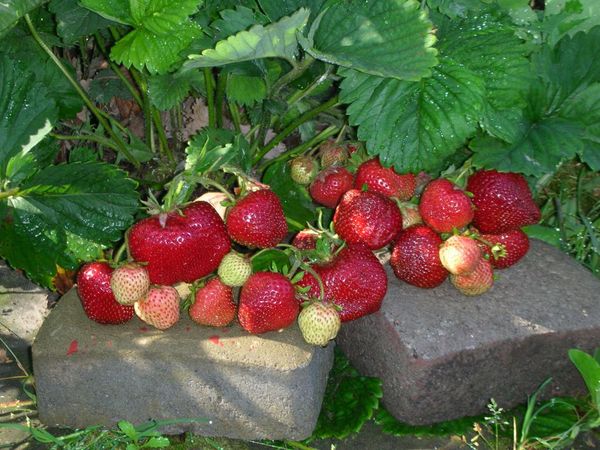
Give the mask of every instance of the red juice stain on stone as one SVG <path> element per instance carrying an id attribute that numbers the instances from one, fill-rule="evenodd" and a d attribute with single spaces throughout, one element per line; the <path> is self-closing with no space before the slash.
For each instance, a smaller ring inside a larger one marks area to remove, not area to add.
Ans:
<path id="1" fill-rule="evenodd" d="M 220 340 L 218 335 L 212 335 L 214 336 L 210 336 L 209 339 L 210 342 L 216 345 L 223 346 L 223 344 Z"/>
<path id="2" fill-rule="evenodd" d="M 149 329 L 145 326 L 143 326 L 139 328 L 139 331 L 142 332 L 147 332 L 148 330 Z"/>
<path id="3" fill-rule="evenodd" d="M 110 348 L 110 346 L 111 348 L 113 344 L 112 340 L 110 340 L 106 342 L 106 346 Z"/>
<path id="4" fill-rule="evenodd" d="M 220 332 L 221 331 L 223 333 L 228 333 L 230 330 L 230 328 L 221 328 Z"/>
<path id="5" fill-rule="evenodd" d="M 78 341 L 76 340 L 72 340 L 67 351 L 66 355 L 69 356 L 77 352 L 78 350 Z"/>
<path id="6" fill-rule="evenodd" d="M 186 332 L 189 332 L 191 330 L 190 326 L 186 326 L 185 328 Z"/>

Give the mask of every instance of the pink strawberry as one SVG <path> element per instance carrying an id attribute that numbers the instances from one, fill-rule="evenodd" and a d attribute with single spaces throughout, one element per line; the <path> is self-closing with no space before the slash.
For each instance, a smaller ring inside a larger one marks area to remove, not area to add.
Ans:
<path id="1" fill-rule="evenodd" d="M 445 241 L 441 246 L 439 250 L 439 254 L 442 265 L 452 274 L 457 275 L 467 274 L 475 270 L 482 256 L 482 252 L 478 244 L 474 239 L 465 236 L 455 235 Z"/>
<path id="2" fill-rule="evenodd" d="M 420 215 L 418 205 L 406 202 L 400 202 L 398 206 L 399 206 L 401 212 L 402 218 L 402 228 L 405 229 L 413 225 L 417 224 L 422 223 L 422 219 Z"/>
<path id="3" fill-rule="evenodd" d="M 486 258 L 480 258 L 478 265 L 473 272 L 463 275 L 451 275 L 450 278 L 452 284 L 463 294 L 469 296 L 473 296 L 480 295 L 488 291 L 493 285 L 494 277 L 491 263 Z"/>
<path id="4" fill-rule="evenodd" d="M 134 304 L 135 312 L 138 317 L 146 323 L 158 329 L 163 330 L 167 329 L 174 325 L 179 319 L 180 298 L 176 289 L 170 286 L 156 286 L 150 288 L 146 296 Z"/>
<path id="5" fill-rule="evenodd" d="M 236 305 L 233 300 L 233 295 L 232 288 L 222 283 L 219 278 L 213 278 L 204 286 L 196 291 L 195 296 L 195 300 L 189 311 L 190 318 L 195 322 L 201 325 L 217 327 L 224 327 L 233 321 L 236 315 Z"/>
<path id="6" fill-rule="evenodd" d="M 286 328 L 294 322 L 299 312 L 299 303 L 296 299 L 294 286 L 285 276 L 279 273 L 267 272 L 258 272 L 253 274 L 242 288 L 239 301 L 238 318 L 241 326 L 251 334 L 259 334 Z"/>
<path id="7" fill-rule="evenodd" d="M 325 168 L 335 165 L 340 165 L 344 163 L 348 158 L 348 153 L 346 149 L 341 145 L 332 140 L 324 142 L 320 147 L 321 165 L 324 169 Z"/>
<path id="8" fill-rule="evenodd" d="M 315 202 L 330 208 L 335 208 L 343 194 L 352 188 L 354 177 L 348 170 L 342 167 L 335 167 L 335 166 L 321 171 L 310 186 L 309 191 L 312 198 Z"/>
<path id="9" fill-rule="evenodd" d="M 319 237 L 319 235 L 317 232 L 310 229 L 304 229 L 297 233 L 294 237 L 292 241 L 292 245 L 299 249 L 304 250 L 313 250 L 316 248 L 316 244 Z"/>
<path id="10" fill-rule="evenodd" d="M 227 229 L 230 237 L 239 244 L 249 247 L 266 248 L 274 247 L 284 239 L 288 231 L 287 223 L 285 218 L 280 200 L 275 193 L 267 189 L 262 189 L 249 193 L 239 201 L 228 213 L 226 221 Z"/>
<path id="11" fill-rule="evenodd" d="M 448 180 L 444 179 L 436 179 L 428 184 L 422 194 L 419 209 L 423 221 L 434 230 L 440 233 L 448 233 L 453 231 L 453 229 L 461 229 L 470 223 L 473 218 L 473 206 L 468 196 L 458 187 Z"/>
<path id="12" fill-rule="evenodd" d="M 377 157 L 364 162 L 359 166 L 355 176 L 354 187 L 361 190 L 365 184 L 370 192 L 376 192 L 388 197 L 393 197 L 402 200 L 409 200 L 414 195 L 416 186 L 416 179 L 415 175 L 410 173 L 403 175 L 399 174 L 392 168 L 384 168 Z"/>
<path id="13" fill-rule="evenodd" d="M 402 217 L 399 209 L 395 202 L 380 194 L 352 189 L 344 194 L 335 212 L 333 220 L 334 226 L 338 235 L 349 244 L 364 244 L 372 250 L 382 248 L 391 242 L 402 228 Z"/>
<path id="14" fill-rule="evenodd" d="M 78 273 L 77 282 L 77 286 L 79 295 L 84 311 L 88 318 L 102 324 L 117 324 L 124 323 L 133 318 L 134 310 L 133 306 L 124 306 L 117 302 L 110 286 L 110 281 L 113 270 L 107 262 L 92 262 L 84 265 Z"/>
<path id="15" fill-rule="evenodd" d="M 147 262 L 146 268 L 153 284 L 171 285 L 181 281 L 190 283 L 216 270 L 223 256 L 229 252 L 231 244 L 224 223 L 212 206 L 205 202 L 195 202 L 179 211 L 173 211 L 162 217 L 166 222 L 162 227 L 160 214 L 138 221 L 131 229 L 128 236 L 128 242 L 131 255 L 136 261 Z"/>
<path id="16" fill-rule="evenodd" d="M 142 265 L 135 263 L 127 263 L 113 271 L 110 282 L 111 288 L 117 301 L 124 305 L 132 305 L 146 295 L 150 287 L 150 279 L 147 270 Z"/>
<path id="17" fill-rule="evenodd" d="M 358 244 L 345 247 L 334 259 L 327 263 L 312 266 L 313 270 L 321 277 L 324 287 L 325 300 L 335 303 L 342 308 L 340 315 L 342 322 L 350 321 L 375 312 L 379 310 L 387 290 L 387 276 L 385 270 L 375 255 L 366 246 Z M 314 276 L 307 272 L 298 283 L 299 286 L 310 286 L 309 295 L 316 298 L 321 294 L 318 283 Z"/>
<path id="18" fill-rule="evenodd" d="M 448 272 L 442 264 L 439 255 L 439 249 L 443 241 L 435 231 L 425 225 L 414 225 L 401 232 L 398 236 L 392 249 L 390 263 L 397 278 L 415 286 L 423 288 L 432 288 L 441 284 L 448 277 Z"/>
<path id="19" fill-rule="evenodd" d="M 494 268 L 503 269 L 511 266 L 515 264 L 525 256 L 529 249 L 529 240 L 527 235 L 521 230 L 513 230 L 498 234 L 487 234 L 481 235 L 481 238 L 490 243 L 495 247 L 504 246 L 500 251 L 495 251 L 484 244 L 484 252 L 489 255 L 489 260 Z M 495 258 L 494 254 L 498 255 Z"/>
<path id="20" fill-rule="evenodd" d="M 537 223 L 541 217 L 540 210 L 533 200 L 532 195 L 526 180 L 522 175 L 514 173 L 502 173 L 495 170 L 485 170 L 474 173 L 468 180 L 467 189 L 473 196 L 472 200 L 476 208 L 473 223 L 482 233 L 496 234 L 518 229 L 524 226 Z"/>

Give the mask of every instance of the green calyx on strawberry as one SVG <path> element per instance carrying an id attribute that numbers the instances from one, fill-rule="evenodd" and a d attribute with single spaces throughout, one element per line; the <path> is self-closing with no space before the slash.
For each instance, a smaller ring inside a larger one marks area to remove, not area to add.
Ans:
<path id="1" fill-rule="evenodd" d="M 133 225 L 128 234 L 128 246 L 132 258 L 138 261 L 147 263 L 145 267 L 153 284 L 172 285 L 181 281 L 190 283 L 209 274 L 217 269 L 223 257 L 230 251 L 231 245 L 225 225 L 213 207 L 208 203 L 200 201 L 191 203 L 181 209 L 152 216 L 142 220 Z"/>
<path id="2" fill-rule="evenodd" d="M 302 185 L 308 185 L 314 180 L 319 170 L 319 165 L 315 158 L 306 155 L 302 156 L 299 156 L 293 159 L 290 163 L 290 175 L 293 181 Z"/>
<path id="3" fill-rule="evenodd" d="M 519 229 L 497 234 L 481 234 L 480 239 L 481 247 L 485 254 L 489 256 L 489 260 L 494 268 L 501 269 L 507 268 L 517 263 L 527 254 L 530 245 L 528 235 Z"/>
<path id="4" fill-rule="evenodd" d="M 82 306 L 87 317 L 96 322 L 103 324 L 119 324 L 124 323 L 132 319 L 134 315 L 134 307 L 123 305 L 116 300 L 112 290 L 110 281 L 113 270 L 107 262 L 92 262 L 84 265 L 80 270 L 77 277 L 77 287 Z"/>
<path id="5" fill-rule="evenodd" d="M 224 284 L 231 287 L 240 287 L 245 283 L 252 273 L 252 265 L 251 261 L 248 257 L 233 251 L 223 257 L 217 272 L 219 277 Z"/>
<path id="6" fill-rule="evenodd" d="M 482 256 L 482 252 L 479 245 L 476 240 L 466 236 L 454 235 L 449 238 L 440 246 L 439 253 L 440 260 L 443 266 L 453 275 L 461 275 L 473 272 L 476 268 Z"/>
<path id="7" fill-rule="evenodd" d="M 147 271 L 145 267 L 137 263 L 127 263 L 113 270 L 110 281 L 110 286 L 117 301 L 122 304 L 131 306 L 146 295 L 150 287 L 151 282 Z"/>
<path id="8" fill-rule="evenodd" d="M 138 317 L 146 323 L 160 330 L 165 330 L 173 326 L 179 320 L 180 308 L 180 298 L 176 288 L 169 286 L 152 286 L 149 290 L 146 296 L 134 304 L 135 312 Z"/>
<path id="9" fill-rule="evenodd" d="M 362 163 L 355 174 L 354 189 L 361 189 L 363 185 L 367 185 L 369 191 L 378 193 L 388 197 L 392 197 L 402 201 L 406 201 L 411 199 L 415 193 L 416 183 L 416 179 L 415 175 L 411 173 L 405 174 L 398 174 L 392 167 L 388 168 L 383 167 L 378 158 L 374 158 Z"/>
<path id="10" fill-rule="evenodd" d="M 247 194 L 234 205 L 228 212 L 226 220 L 227 230 L 231 239 L 240 244 L 252 248 L 268 248 L 276 246 L 286 237 L 288 229 L 280 199 L 274 192 L 268 189 L 261 189 Z"/>
<path id="11" fill-rule="evenodd" d="M 470 199 L 460 188 L 448 180 L 444 179 L 437 179 L 430 182 L 425 188 L 421 196 L 419 211 L 424 222 L 435 231 L 439 233 L 449 233 L 456 229 L 460 229 L 466 226 L 473 220 L 474 214 L 474 209 Z"/>
<path id="12" fill-rule="evenodd" d="M 194 294 L 194 302 L 190 307 L 188 311 L 189 315 L 192 320 L 200 325 L 218 327 L 223 327 L 228 325 L 235 319 L 237 307 L 234 301 L 232 288 L 224 283 L 218 278 L 212 278 L 203 286 L 197 289 Z"/>
<path id="13" fill-rule="evenodd" d="M 334 227 L 339 237 L 349 244 L 363 244 L 372 250 L 382 248 L 391 242 L 402 228 L 402 218 L 401 213 L 396 203 L 390 199 L 380 194 L 367 191 L 365 192 L 356 189 L 352 189 L 344 194 L 335 212 L 333 220 Z"/>
<path id="14" fill-rule="evenodd" d="M 253 273 L 241 289 L 238 310 L 238 319 L 241 326 L 251 334 L 258 334 L 283 329 L 293 324 L 299 314 L 299 305 L 294 286 L 288 278 L 282 274 L 271 272 L 257 272 Z"/>
<path id="15" fill-rule="evenodd" d="M 308 344 L 320 346 L 326 346 L 329 342 L 337 336 L 341 326 L 341 322 L 339 310 L 334 304 L 319 301 L 310 302 L 304 306 L 298 317 L 298 324 L 304 339 Z"/>

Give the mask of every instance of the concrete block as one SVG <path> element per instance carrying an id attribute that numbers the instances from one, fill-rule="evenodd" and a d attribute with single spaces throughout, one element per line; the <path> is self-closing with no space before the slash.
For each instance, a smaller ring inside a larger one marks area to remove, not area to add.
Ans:
<path id="1" fill-rule="evenodd" d="M 306 345 L 297 326 L 258 336 L 250 335 L 237 325 L 218 329 L 198 326 L 185 316 L 172 328 L 162 332 L 147 326 L 136 318 L 124 325 L 101 325 L 91 321 L 84 314 L 76 290 L 72 290 L 60 300 L 43 325 L 33 345 L 33 360 L 40 420 L 47 425 L 65 425 L 77 428 L 98 424 L 114 426 L 120 419 L 140 423 L 153 419 L 203 418 L 207 421 L 177 424 L 161 429 L 166 433 L 179 433 L 187 431 L 210 436 L 223 436 L 242 439 L 303 439 L 311 434 L 319 414 L 328 374 L 332 364 L 332 346 L 321 348 Z"/>
<path id="2" fill-rule="evenodd" d="M 384 391 L 383 401 L 386 408 L 400 420 L 412 424 L 427 424 L 486 412 L 486 405 L 492 397 L 503 407 L 508 408 L 523 402 L 548 376 L 553 378 L 552 387 L 546 391 L 548 395 L 571 395 L 585 392 L 584 385 L 567 355 L 568 349 L 575 348 L 591 351 L 600 345 L 600 280 L 561 251 L 539 241 L 532 241 L 530 251 L 520 263 L 508 269 L 496 272 L 499 278 L 490 292 L 478 297 L 464 297 L 447 282 L 435 289 L 420 289 L 399 281 L 388 266 L 389 289 L 380 312 L 343 325 L 337 344 L 363 374 L 382 378 Z"/>

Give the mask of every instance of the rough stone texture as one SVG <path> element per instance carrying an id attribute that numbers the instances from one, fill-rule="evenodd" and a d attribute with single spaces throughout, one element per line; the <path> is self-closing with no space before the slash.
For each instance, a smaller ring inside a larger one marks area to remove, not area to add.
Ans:
<path id="1" fill-rule="evenodd" d="M 122 418 L 138 424 L 151 419 L 201 418 L 207 421 L 171 425 L 162 429 L 166 434 L 188 431 L 210 436 L 223 436 L 245 439 L 303 439 L 310 435 L 316 423 L 332 361 L 332 347 L 319 348 L 306 345 L 296 325 L 283 331 L 253 337 L 237 326 L 221 329 L 197 326 L 185 316 L 171 329 L 161 332 L 145 325 L 136 318 L 124 325 L 111 326 L 96 324 L 85 316 L 76 292 L 72 290 L 62 298 L 44 323 L 33 345 L 33 360 L 40 420 L 48 425 L 59 424 L 77 428 L 97 424 L 112 426 Z"/>
<path id="2" fill-rule="evenodd" d="M 434 290 L 420 289 L 399 281 L 389 269 L 389 289 L 381 310 L 377 313 L 344 325 L 337 342 L 356 367 L 365 374 L 382 378 L 385 407 L 400 420 L 412 424 L 426 424 L 485 412 L 489 399 L 493 398 L 505 408 L 521 403 L 546 379 L 552 375 L 555 384 L 545 392 L 554 395 L 585 393 L 583 382 L 566 354 L 570 348 L 578 348 L 589 351 L 600 345 L 600 281 L 562 252 L 539 241 L 533 241 L 528 255 L 519 263 L 511 268 L 496 272 L 499 278 L 490 292 L 475 298 L 463 296 L 447 282 Z"/>

